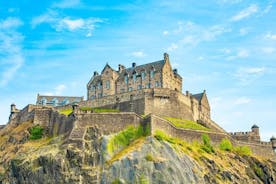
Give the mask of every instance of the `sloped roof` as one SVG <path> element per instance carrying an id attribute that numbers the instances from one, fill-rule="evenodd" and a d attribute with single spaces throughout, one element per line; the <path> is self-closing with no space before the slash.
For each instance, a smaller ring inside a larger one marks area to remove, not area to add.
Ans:
<path id="1" fill-rule="evenodd" d="M 143 71 L 149 72 L 153 67 L 156 72 L 161 72 L 163 67 L 165 63 L 165 61 L 163 60 L 159 60 L 161 61 L 157 61 L 150 63 L 149 63 L 142 65 L 137 66 L 128 68 L 122 71 L 119 75 L 118 80 L 122 79 L 125 75 L 126 73 L 128 76 L 132 76 L 135 72 L 139 74 Z"/>
<path id="2" fill-rule="evenodd" d="M 193 97 L 199 101 L 200 102 L 201 101 L 204 94 L 205 93 L 198 93 L 200 94 L 195 94 L 191 96 Z"/>

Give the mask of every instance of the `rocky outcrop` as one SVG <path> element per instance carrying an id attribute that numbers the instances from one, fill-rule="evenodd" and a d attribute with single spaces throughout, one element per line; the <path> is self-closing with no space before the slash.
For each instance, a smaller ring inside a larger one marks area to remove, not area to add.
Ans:
<path id="1" fill-rule="evenodd" d="M 95 127 L 90 127 L 86 131 L 83 141 L 81 142 L 82 146 L 79 146 L 80 143 L 68 142 L 68 138 L 64 137 L 48 138 L 31 142 L 26 139 L 26 135 L 19 137 L 11 135 L 5 139 L 7 144 L 2 144 L 4 150 L 10 149 L 9 144 L 17 145 L 17 155 L 4 160 L 1 156 L 1 166 L 5 168 L 0 171 L 0 183 L 10 184 L 49 183 L 108 183 L 203 183 L 276 183 L 276 163 L 271 161 L 263 160 L 248 156 L 241 156 L 231 153 L 220 153 L 208 154 L 200 151 L 196 152 L 192 148 L 188 148 L 188 152 L 179 150 L 176 145 L 166 141 L 158 140 L 154 137 L 150 136 L 140 138 L 139 144 L 130 145 L 131 149 L 126 147 L 124 152 L 109 153 L 107 147 L 110 136 L 102 135 L 100 131 Z"/>

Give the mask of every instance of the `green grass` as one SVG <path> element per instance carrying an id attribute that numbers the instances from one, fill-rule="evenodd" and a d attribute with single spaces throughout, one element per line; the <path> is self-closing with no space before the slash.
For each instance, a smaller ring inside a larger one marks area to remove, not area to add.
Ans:
<path id="1" fill-rule="evenodd" d="M 202 138 L 203 144 L 201 147 L 202 150 L 208 153 L 215 153 L 215 151 L 212 145 L 211 144 L 210 137 L 206 134 L 202 134 Z"/>
<path id="2" fill-rule="evenodd" d="M 132 126 L 127 127 L 125 130 L 121 131 L 112 137 L 109 141 L 107 145 L 107 147 L 108 153 L 112 155 L 113 154 L 123 149 L 129 145 L 135 140 L 141 137 L 146 136 L 147 136 L 149 131 L 147 131 L 148 127 L 147 127 L 145 131 L 142 126 L 135 127 L 131 125 Z"/>
<path id="3" fill-rule="evenodd" d="M 59 113 L 67 116 L 73 112 L 74 111 L 70 108 L 71 109 L 67 109 L 59 110 Z"/>
<path id="4" fill-rule="evenodd" d="M 252 151 L 251 151 L 250 147 L 246 146 L 236 146 L 238 147 L 234 147 L 234 149 L 233 149 L 236 154 L 243 156 L 248 156 L 252 155 Z"/>
<path id="5" fill-rule="evenodd" d="M 43 128 L 38 125 L 37 125 L 33 127 L 29 130 L 30 135 L 29 139 L 32 140 L 34 140 L 41 139 L 43 135 Z"/>
<path id="6" fill-rule="evenodd" d="M 95 108 L 92 110 L 96 113 L 100 113 L 109 112 L 121 112 L 117 109 L 109 109 L 99 108 Z"/>
<path id="7" fill-rule="evenodd" d="M 226 138 L 222 139 L 222 140 L 219 145 L 220 150 L 227 151 L 232 151 L 233 150 L 233 146 L 230 140 Z"/>
<path id="8" fill-rule="evenodd" d="M 165 117 L 163 118 L 169 121 L 175 126 L 179 128 L 190 129 L 197 130 L 201 130 L 210 131 L 210 129 L 205 127 L 201 125 L 196 122 L 189 120 L 185 120 L 174 118 L 169 117 Z"/>

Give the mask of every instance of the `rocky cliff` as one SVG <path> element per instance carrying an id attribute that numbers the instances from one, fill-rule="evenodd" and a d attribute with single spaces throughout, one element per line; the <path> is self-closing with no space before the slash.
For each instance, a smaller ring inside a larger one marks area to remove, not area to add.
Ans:
<path id="1" fill-rule="evenodd" d="M 85 137 L 82 142 L 75 142 L 69 141 L 67 135 L 56 137 L 49 137 L 45 134 L 43 138 L 36 140 L 30 140 L 30 129 L 33 125 L 31 121 L 19 124 L 10 124 L 0 130 L 0 183 L 24 184 L 31 183 L 37 184 L 46 183 L 137 183 L 227 183 L 276 183 L 276 162 L 248 155 L 243 155 L 228 151 L 222 151 L 214 147 L 214 152 L 208 153 L 201 148 L 201 143 L 197 142 L 191 144 L 170 137 L 150 136 L 143 135 L 135 137 L 129 134 L 125 134 L 118 136 L 116 140 L 120 140 L 116 148 L 110 148 L 110 143 L 116 135 L 101 135 L 95 126 L 87 129 Z M 132 139 L 130 142 L 126 138 Z M 120 144 L 123 142 L 127 144 Z"/>

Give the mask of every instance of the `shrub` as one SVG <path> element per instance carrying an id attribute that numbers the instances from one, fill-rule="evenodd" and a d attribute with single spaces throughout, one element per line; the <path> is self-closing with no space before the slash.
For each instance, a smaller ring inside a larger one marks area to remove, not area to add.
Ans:
<path id="1" fill-rule="evenodd" d="M 30 140 L 36 140 L 42 138 L 43 134 L 43 128 L 38 125 L 37 125 L 33 127 L 29 130 L 30 135 L 29 139 L 30 137 Z"/>
<path id="2" fill-rule="evenodd" d="M 264 175 L 264 173 L 262 169 L 254 163 L 253 168 L 254 171 L 259 178 L 263 179 Z"/>
<path id="3" fill-rule="evenodd" d="M 242 156 L 246 155 L 247 156 L 251 155 L 252 153 L 251 149 L 247 146 L 236 146 L 238 147 L 234 147 L 234 152 Z"/>
<path id="4" fill-rule="evenodd" d="M 147 161 L 154 161 L 154 159 L 152 155 L 153 154 L 147 154 L 145 158 Z"/>
<path id="5" fill-rule="evenodd" d="M 233 147 L 231 141 L 229 139 L 225 138 L 223 139 L 222 140 L 220 144 L 219 143 L 219 148 L 224 151 L 232 151 Z"/>
<path id="6" fill-rule="evenodd" d="M 111 154 L 127 146 L 132 142 L 137 139 L 143 136 L 146 136 L 145 132 L 142 126 L 137 127 L 131 126 L 130 126 L 125 129 L 126 130 L 121 131 L 112 137 L 108 143 L 107 148 L 109 153 Z"/>
<path id="7" fill-rule="evenodd" d="M 210 142 L 210 137 L 206 134 L 202 134 L 202 138 L 203 144 L 201 147 L 201 149 L 208 153 L 214 153 L 215 152 L 213 147 L 212 146 Z"/>

